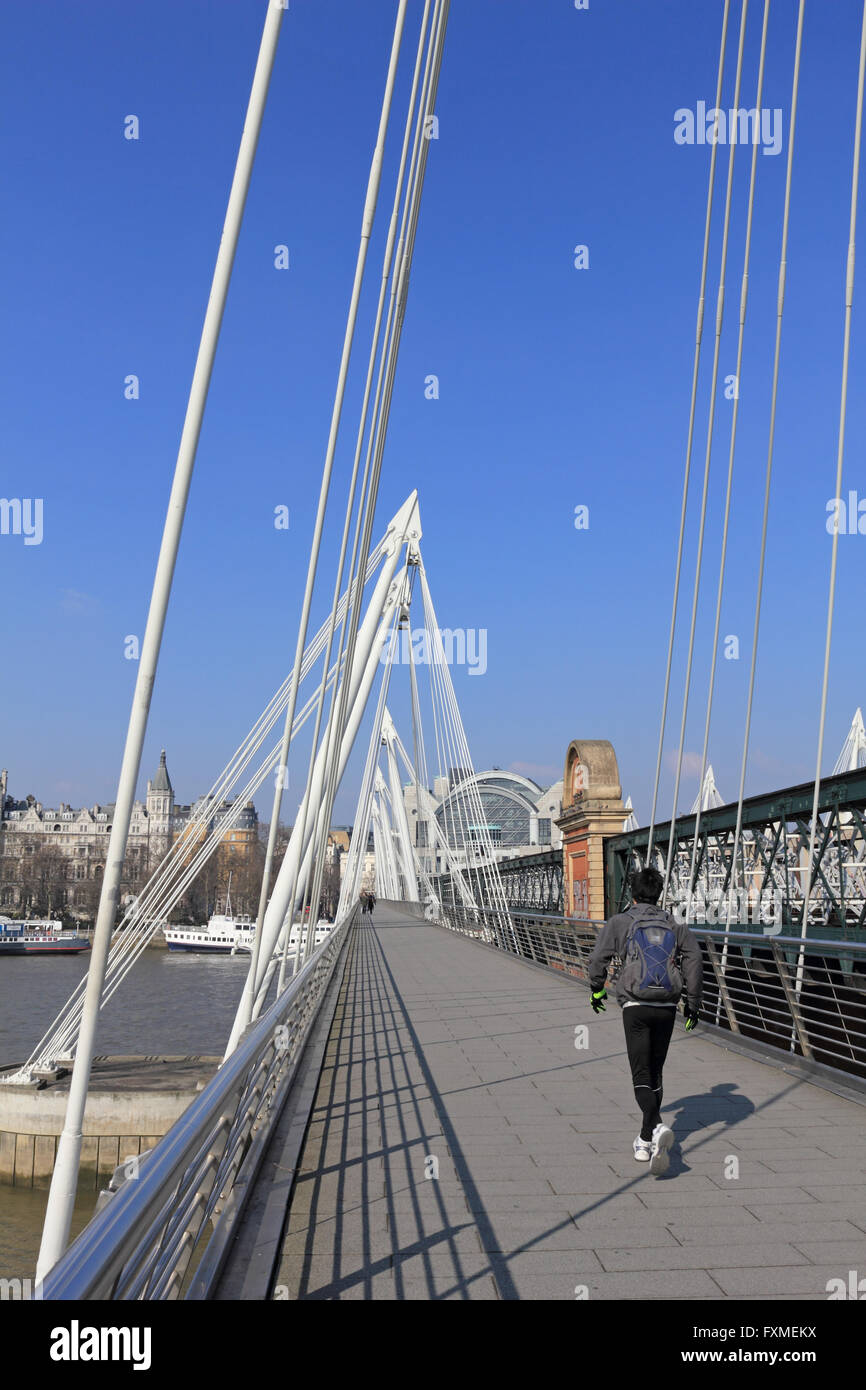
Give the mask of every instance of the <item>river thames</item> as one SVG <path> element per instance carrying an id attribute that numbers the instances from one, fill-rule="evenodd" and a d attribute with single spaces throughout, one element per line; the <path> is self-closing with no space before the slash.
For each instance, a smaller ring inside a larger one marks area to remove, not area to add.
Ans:
<path id="1" fill-rule="evenodd" d="M 213 957 L 148 949 L 107 1005 L 100 1021 L 95 1048 L 97 1054 L 220 1054 L 225 1047 L 250 957 Z M 0 958 L 0 1066 L 24 1061 L 87 970 L 90 953 L 75 957 L 36 958 L 11 956 Z M 33 1276 L 47 1191 L 0 1184 L 0 1278 L 23 1280 Z M 75 1235 L 93 1214 L 97 1192 L 88 1190 L 77 1202 L 73 1230 Z"/>

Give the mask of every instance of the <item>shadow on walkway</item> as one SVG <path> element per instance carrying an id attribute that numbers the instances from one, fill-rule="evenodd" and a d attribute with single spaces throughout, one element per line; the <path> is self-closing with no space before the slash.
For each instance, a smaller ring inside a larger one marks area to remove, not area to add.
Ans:
<path id="1" fill-rule="evenodd" d="M 504 1078 L 441 1090 L 428 1057 L 437 1044 L 421 1041 L 412 1013 L 436 1015 L 429 998 L 405 999 L 379 937 L 380 932 L 426 924 L 393 922 L 364 918 L 355 934 L 284 1232 L 280 1279 L 298 1299 L 425 1297 L 431 1299 L 480 1297 L 520 1299 L 511 1263 L 533 1251 L 569 1248 L 550 1240 L 635 1190 L 647 1177 L 645 1166 L 628 1179 L 611 1172 L 610 1191 L 567 1198 L 550 1185 L 549 1195 L 515 1200 L 513 1211 L 489 1210 L 481 1187 L 499 1177 L 493 1128 L 499 1121 L 482 1106 L 500 1083 L 525 1081 L 531 1102 L 542 1096 L 530 1079 L 576 1068 L 592 1087 L 592 1068 L 621 1060 L 627 1077 L 625 1049 L 549 1068 L 526 1068 Z M 668 1183 L 691 1171 L 686 1159 L 717 1135 L 719 1123 L 729 1129 L 789 1096 L 805 1083 L 797 1079 L 757 1106 L 731 1082 L 718 1082 L 707 1091 L 664 1100 L 663 1112 L 677 1139 L 668 1173 L 657 1182 Z M 478 1152 L 467 1154 L 457 1129 L 467 1110 L 454 1108 L 478 1090 L 479 1115 L 491 1115 L 491 1143 L 470 1137 Z M 425 1181 L 424 1164 L 444 1139 L 456 1181 Z M 481 1030 L 461 1043 L 494 1041 L 498 1034 Z M 505 1013 L 518 1013 L 519 981 Z M 574 1153 L 585 1139 L 574 1116 Z M 581 991 L 574 994 L 574 1011 L 589 1006 Z M 508 1102 L 499 1101 L 502 1123 L 508 1124 Z M 549 1111 L 558 1123 L 565 1117 L 550 1100 Z M 496 1224 L 504 1231 L 511 1221 L 512 1237 L 500 1239 Z M 555 1162 L 569 1162 L 569 1148 Z M 513 1223 L 516 1211 L 526 1224 Z"/>

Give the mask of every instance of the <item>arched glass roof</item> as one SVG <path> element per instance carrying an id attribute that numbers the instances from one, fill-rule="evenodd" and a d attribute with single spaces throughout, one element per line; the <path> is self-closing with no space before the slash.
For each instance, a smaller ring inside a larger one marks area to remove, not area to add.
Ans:
<path id="1" fill-rule="evenodd" d="M 458 783 L 436 811 L 436 818 L 451 848 L 458 849 L 482 839 L 484 824 L 494 846 L 519 846 L 530 844 L 530 818 L 538 814 L 535 803 L 543 790 L 533 782 L 518 774 L 496 769 L 477 774 Z"/>

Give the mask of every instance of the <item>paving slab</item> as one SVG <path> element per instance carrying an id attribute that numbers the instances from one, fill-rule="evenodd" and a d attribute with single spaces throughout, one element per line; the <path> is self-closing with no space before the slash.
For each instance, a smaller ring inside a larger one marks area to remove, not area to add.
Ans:
<path id="1" fill-rule="evenodd" d="M 583 984 L 538 969 L 379 903 L 373 923 L 362 922 L 355 931 L 275 1271 L 275 1281 L 288 1299 L 567 1300 L 663 1299 L 690 1300 L 826 1298 L 826 1281 L 866 1262 L 866 1153 L 860 1151 L 865 1107 L 765 1062 L 676 1029 L 666 1069 L 663 1114 L 677 1140 L 668 1174 L 656 1179 L 630 1155 L 639 1119 L 630 1082 L 619 1009 L 593 1017 Z M 574 1028 L 587 1023 L 589 1048 L 574 1048 Z M 740 1176 L 728 1179 L 725 1164 L 736 1156 Z"/>

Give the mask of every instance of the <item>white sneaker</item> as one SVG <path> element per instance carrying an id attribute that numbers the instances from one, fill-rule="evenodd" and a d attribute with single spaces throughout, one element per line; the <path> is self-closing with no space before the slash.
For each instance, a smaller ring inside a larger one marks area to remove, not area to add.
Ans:
<path id="1" fill-rule="evenodd" d="M 633 1142 L 634 1157 L 638 1162 L 648 1162 L 651 1156 L 652 1146 L 651 1141 L 645 1141 L 638 1137 Z"/>
<path id="2" fill-rule="evenodd" d="M 674 1143 L 674 1135 L 672 1130 L 663 1124 L 658 1124 L 654 1130 L 652 1140 L 650 1170 L 654 1175 L 659 1176 L 667 1171 L 670 1160 L 669 1152 Z"/>

